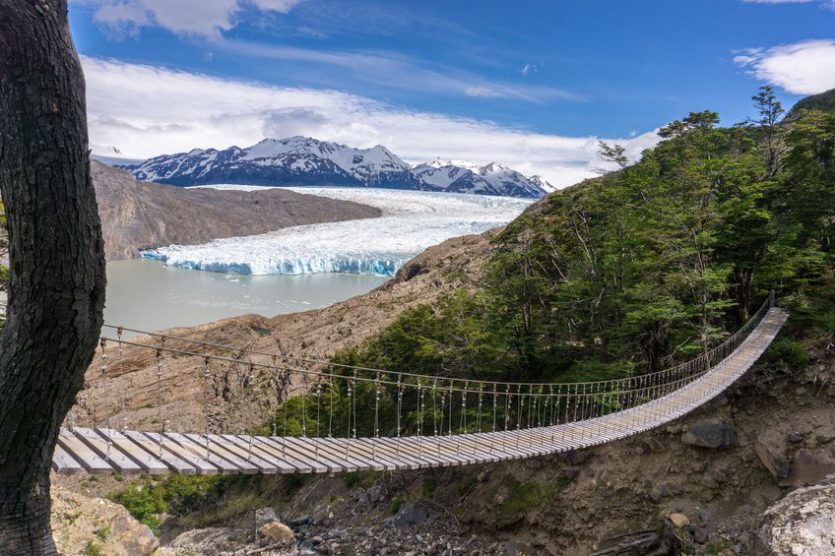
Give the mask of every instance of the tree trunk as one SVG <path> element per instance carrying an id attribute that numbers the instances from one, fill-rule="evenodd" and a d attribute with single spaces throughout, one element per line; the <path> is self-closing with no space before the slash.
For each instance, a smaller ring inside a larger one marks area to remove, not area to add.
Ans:
<path id="1" fill-rule="evenodd" d="M 0 0 L 0 189 L 8 217 L 10 257 L 9 304 L 6 324 L 0 333 L 0 554 L 55 554 L 50 528 L 49 475 L 52 455 L 60 427 L 80 388 L 101 330 L 105 288 L 103 244 L 94 191 L 90 179 L 84 84 L 81 66 L 70 35 L 67 14 L 67 0 Z"/>

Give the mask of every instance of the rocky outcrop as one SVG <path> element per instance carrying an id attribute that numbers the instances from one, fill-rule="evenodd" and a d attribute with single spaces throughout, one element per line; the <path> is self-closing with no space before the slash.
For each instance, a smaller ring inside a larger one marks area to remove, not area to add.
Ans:
<path id="1" fill-rule="evenodd" d="M 736 432 L 732 423 L 725 419 L 705 419 L 692 424 L 682 436 L 682 442 L 689 445 L 707 448 L 716 449 L 728 448 L 736 443 Z"/>
<path id="2" fill-rule="evenodd" d="M 273 542 L 277 542 L 281 543 L 295 540 L 295 536 L 292 530 L 286 525 L 278 521 L 272 521 L 265 524 L 258 529 L 259 538 L 266 539 Z"/>
<path id="3" fill-rule="evenodd" d="M 123 506 L 100 498 L 89 498 L 59 487 L 52 487 L 52 508 L 51 525 L 55 542 L 59 552 L 66 555 L 89 554 L 105 554 L 115 556 L 146 556 L 152 554 L 159 546 L 159 542 L 150 528 L 134 519 Z"/>
<path id="4" fill-rule="evenodd" d="M 101 217 L 106 256 L 110 260 L 135 258 L 140 250 L 174 244 L 186 245 L 204 243 L 213 239 L 266 233 L 290 226 L 376 217 L 382 213 L 378 209 L 357 203 L 301 194 L 282 189 L 266 189 L 252 192 L 208 189 L 188 189 L 147 182 L 138 182 L 127 172 L 107 166 L 97 161 L 91 161 L 91 170 Z"/>
<path id="5" fill-rule="evenodd" d="M 791 493 L 764 512 L 763 521 L 757 535 L 761 548 L 779 556 L 830 556 L 835 553 L 835 481 L 827 484 L 799 489 Z"/>
<path id="6" fill-rule="evenodd" d="M 252 554 L 247 549 L 249 539 L 248 533 L 245 529 L 226 527 L 212 527 L 190 530 L 181 534 L 160 550 L 160 556 L 243 554 Z"/>
<path id="7" fill-rule="evenodd" d="M 754 445 L 756 453 L 761 462 L 776 479 L 785 479 L 789 474 L 790 469 L 789 462 L 786 456 L 786 443 L 785 436 L 780 430 L 770 429 L 760 434 L 757 438 Z"/>

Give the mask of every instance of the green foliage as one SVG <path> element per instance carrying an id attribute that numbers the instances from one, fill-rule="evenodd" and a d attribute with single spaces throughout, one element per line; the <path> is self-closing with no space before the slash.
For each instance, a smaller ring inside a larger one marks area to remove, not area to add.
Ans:
<path id="1" fill-rule="evenodd" d="M 423 478 L 421 485 L 421 496 L 425 498 L 431 498 L 434 494 L 437 487 L 437 479 L 431 476 Z"/>
<path id="2" fill-rule="evenodd" d="M 804 98 L 797 102 L 792 108 L 786 119 L 793 120 L 803 111 L 810 110 L 817 110 L 835 113 L 835 88 L 830 90 Z"/>
<path id="3" fill-rule="evenodd" d="M 94 535 L 102 541 L 106 541 L 111 533 L 111 528 L 109 525 L 100 528 L 94 531 Z"/>
<path id="4" fill-rule="evenodd" d="M 767 85 L 753 97 L 757 116 L 742 127 L 717 128 L 718 115 L 710 111 L 695 112 L 661 129 L 665 139 L 634 165 L 548 196 L 511 224 L 494 240 L 496 249 L 476 286 L 442 296 L 436 304 L 412 307 L 368 343 L 336 358 L 336 362 L 460 379 L 581 381 L 613 378 L 654 371 L 686 360 L 723 340 L 752 314 L 771 289 L 776 289 L 782 303 L 791 309 L 796 330 L 821 330 L 835 337 L 835 296 L 832 246 L 835 210 L 835 112 L 803 111 L 788 125 L 778 122 L 784 110 Z M 607 154 L 615 163 L 621 155 L 608 145 Z M 380 402 L 390 410 L 390 392 Z"/>
<path id="5" fill-rule="evenodd" d="M 111 495 L 111 500 L 124 506 L 134 518 L 154 529 L 160 525 L 157 515 L 167 511 L 167 504 L 164 498 L 163 493 L 160 489 L 151 487 L 151 488 L 135 485 L 131 485 L 126 489 Z"/>
<path id="6" fill-rule="evenodd" d="M 342 475 L 345 487 L 351 490 L 357 488 L 368 488 L 380 481 L 382 477 L 380 473 L 375 471 L 360 471 L 362 472 L 347 473 Z"/>
<path id="7" fill-rule="evenodd" d="M 523 482 L 511 476 L 505 476 L 498 485 L 494 495 L 496 515 L 500 524 L 508 525 L 516 522 L 520 519 L 531 509 L 551 501 L 559 492 L 561 486 L 531 482 Z"/>
<path id="8" fill-rule="evenodd" d="M 744 125 L 728 129 L 717 128 L 718 116 L 711 111 L 695 112 L 663 128 L 664 141 L 645 153 L 639 163 L 551 195 L 537 203 L 495 237 L 493 254 L 485 265 L 480 280 L 442 295 L 433 305 L 414 305 L 370 341 L 334 358 L 335 373 L 353 373 L 339 364 L 366 367 L 357 381 L 337 380 L 291 399 L 257 432 L 305 436 L 393 436 L 413 433 L 421 426 L 424 434 L 473 431 L 476 423 L 524 424 L 537 417 L 536 400 L 523 407 L 503 404 L 501 386 L 488 392 L 480 410 L 475 395 L 463 398 L 454 391 L 470 380 L 534 382 L 575 382 L 614 379 L 657 371 L 694 357 L 720 342 L 746 321 L 772 288 L 792 314 L 788 333 L 821 332 L 835 340 L 835 268 L 832 251 L 835 228 L 835 113 L 803 111 L 788 125 L 778 122 L 783 110 L 770 88 L 764 86 L 753 99 L 758 116 Z M 398 378 L 385 371 L 437 376 L 431 384 L 422 383 L 425 405 L 419 420 L 415 378 L 399 397 Z M 777 358 L 800 365 L 804 358 L 797 345 L 783 344 Z M 617 163 L 618 151 L 610 146 L 606 152 Z"/>
<path id="9" fill-rule="evenodd" d="M 789 366 L 798 367 L 805 365 L 808 361 L 808 353 L 801 343 L 790 338 L 777 338 L 769 347 L 766 356 L 770 361 L 780 361 Z"/>
<path id="10" fill-rule="evenodd" d="M 182 515 L 208 501 L 219 497 L 234 479 L 221 476 L 199 476 L 169 475 L 163 481 L 155 483 L 148 480 L 132 484 L 125 488 L 108 495 L 111 500 L 124 506 L 134 518 L 154 529 L 160 525 L 158 514 L 167 513 Z"/>
<path id="11" fill-rule="evenodd" d="M 285 489 L 288 494 L 291 494 L 299 490 L 303 485 L 307 483 L 311 476 L 306 474 L 292 473 L 284 476 L 284 483 Z"/>
<path id="12" fill-rule="evenodd" d="M 392 514 L 396 514 L 402 507 L 406 502 L 405 498 L 399 496 L 392 499 L 390 509 Z"/>
<path id="13" fill-rule="evenodd" d="M 102 550 L 100 546 L 90 539 L 86 544 L 83 552 L 83 556 L 104 556 L 104 552 Z"/>

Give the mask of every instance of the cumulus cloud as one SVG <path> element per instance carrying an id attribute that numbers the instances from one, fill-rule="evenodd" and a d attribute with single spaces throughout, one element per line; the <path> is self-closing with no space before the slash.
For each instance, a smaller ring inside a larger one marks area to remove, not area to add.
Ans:
<path id="1" fill-rule="evenodd" d="M 791 93 L 800 94 L 816 94 L 835 87 L 835 40 L 811 40 L 798 43 L 767 48 L 750 49 L 737 55 L 733 60 L 739 65 L 748 69 L 760 80 L 774 84 Z"/>
<path id="2" fill-rule="evenodd" d="M 83 61 L 87 83 L 89 127 L 95 154 L 111 155 L 116 147 L 124 157 L 142 158 L 200 148 L 226 148 L 232 145 L 249 146 L 266 137 L 280 138 L 301 135 L 363 147 L 382 144 L 413 164 L 439 157 L 465 160 L 478 165 L 498 161 L 529 175 L 539 174 L 556 186 L 563 187 L 594 175 L 594 169 L 601 166 L 596 137 L 568 137 L 538 133 L 501 126 L 494 123 L 427 112 L 404 110 L 366 98 L 338 91 L 280 87 L 225 79 L 153 66 L 139 65 L 85 57 Z M 633 159 L 659 140 L 653 131 L 630 139 L 619 140 Z"/>
<path id="3" fill-rule="evenodd" d="M 159 26 L 179 34 L 200 35 L 218 39 L 222 31 L 227 31 L 235 26 L 237 22 L 236 16 L 246 8 L 286 13 L 302 0 L 109 0 L 72 0 L 76 4 L 89 6 L 94 9 L 93 18 L 97 23 L 104 25 L 120 33 L 134 33 L 141 27 Z"/>

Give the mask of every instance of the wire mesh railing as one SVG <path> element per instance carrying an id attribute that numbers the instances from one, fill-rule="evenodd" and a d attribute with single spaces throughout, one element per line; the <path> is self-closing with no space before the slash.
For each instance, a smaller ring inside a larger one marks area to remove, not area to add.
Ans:
<path id="1" fill-rule="evenodd" d="M 177 432 L 219 434 L 244 432 L 240 423 L 228 424 L 218 413 L 250 402 L 246 393 L 269 390 L 274 404 L 260 422 L 251 422 L 245 431 L 285 437 L 320 438 L 372 438 L 431 437 L 516 431 L 581 422 L 635 408 L 661 398 L 695 381 L 736 350 L 776 302 L 772 293 L 750 320 L 725 341 L 688 362 L 653 373 L 601 381 L 570 383 L 521 383 L 432 376 L 345 365 L 324 360 L 250 350 L 174 336 L 143 332 L 141 337 L 124 339 L 124 332 L 142 332 L 120 327 L 106 326 L 115 335 L 102 335 L 99 356 L 101 377 L 123 376 L 131 370 L 123 368 L 125 356 L 141 359 L 141 367 L 153 373 L 145 380 L 141 408 L 159 433 L 171 432 L 167 414 L 162 410 L 174 384 L 186 378 L 175 373 L 190 372 L 195 385 L 191 407 L 202 407 L 187 424 L 178 423 Z M 130 415 L 138 411 L 128 384 L 117 398 L 97 409 L 95 396 L 88 396 L 86 412 L 72 411 L 67 425 L 130 429 Z M 230 398 L 229 389 L 242 394 Z"/>

